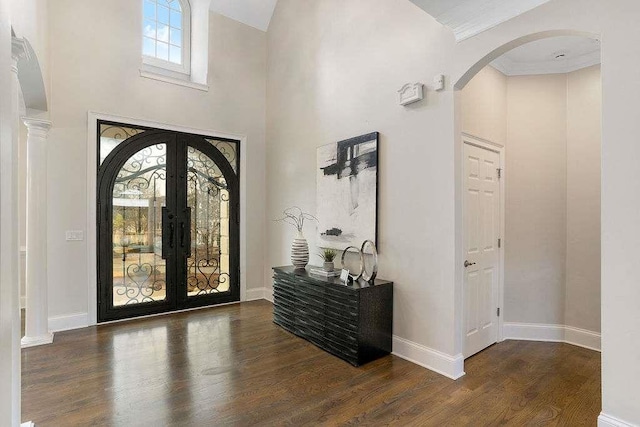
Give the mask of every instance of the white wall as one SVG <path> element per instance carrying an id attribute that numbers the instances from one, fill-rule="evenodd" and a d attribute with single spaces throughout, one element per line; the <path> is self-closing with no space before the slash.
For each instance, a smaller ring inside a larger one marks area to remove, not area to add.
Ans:
<path id="1" fill-rule="evenodd" d="M 480 71 L 462 91 L 461 98 L 462 128 L 465 133 L 505 146 L 507 145 L 507 109 L 508 105 L 507 90 L 508 77 L 491 66 L 487 66 Z"/>
<path id="2" fill-rule="evenodd" d="M 19 375 L 15 371 L 16 361 L 18 367 L 20 361 L 18 336 L 14 336 L 16 318 L 15 295 L 17 284 L 12 282 L 10 272 L 3 269 L 0 273 L 0 425 L 7 426 L 12 426 L 20 413 L 20 382 Z M 0 162 L 4 165 L 12 160 L 6 157 L 9 152 L 6 148 L 11 146 L 13 118 L 12 105 L 11 40 L 10 13 L 10 2 L 6 0 L 0 0 Z M 0 253 L 0 262 L 3 266 L 10 265 L 12 254 L 5 253 L 4 249 L 11 244 L 11 236 L 5 215 L 10 211 L 3 203 L 0 207 L 0 245 L 3 249 Z M 7 174 L 3 173 L 0 177 L 0 185 L 6 186 Z"/>
<path id="3" fill-rule="evenodd" d="M 20 128 L 19 165 L 19 200 L 20 218 L 24 219 L 20 223 L 20 244 L 21 250 L 20 289 L 21 309 L 26 298 L 26 199 L 27 177 L 27 147 L 26 143 L 27 133 L 26 127 L 22 122 Z"/>
<path id="4" fill-rule="evenodd" d="M 602 91 L 600 66 L 593 66 L 567 75 L 567 85 L 567 231 L 566 301 L 565 324 L 598 333 L 601 329 L 601 318 L 600 314 L 601 298 L 600 286 L 601 282 L 601 190 L 601 115 Z"/>
<path id="5" fill-rule="evenodd" d="M 268 191 L 267 220 L 275 219 L 285 207 L 296 205 L 312 213 L 316 212 L 315 175 L 316 147 L 373 131 L 380 131 L 379 200 L 379 277 L 394 280 L 394 335 L 454 356 L 453 329 L 454 272 L 452 258 L 454 252 L 453 168 L 453 128 L 446 130 L 444 125 L 450 117 L 454 102 L 451 96 L 428 91 L 426 101 L 405 108 L 398 105 L 396 91 L 408 82 L 431 81 L 432 76 L 449 68 L 448 62 L 454 43 L 453 35 L 407 0 L 365 0 L 343 1 L 279 0 L 268 34 L 269 58 L 268 76 L 267 167 Z M 292 229 L 279 223 L 269 223 L 266 280 L 271 283 L 269 267 L 290 263 L 290 244 L 294 234 Z M 315 229 L 308 227 L 305 231 L 314 254 Z"/>
<path id="6" fill-rule="evenodd" d="M 637 217 L 640 210 L 640 177 L 637 172 L 637 160 L 640 156 L 640 146 L 637 142 L 637 137 L 640 133 L 640 125 L 634 105 L 640 97 L 640 80 L 637 75 L 640 64 L 640 51 L 629 48 L 629 40 L 640 40 L 640 30 L 636 17 L 640 15 L 640 3 L 627 0 L 614 2 L 601 12 L 603 20 L 603 98 L 602 190 L 602 287 L 602 366 L 603 412 L 640 426 L 640 411 L 638 404 L 640 377 L 640 311 L 637 306 L 640 299 L 637 271 L 638 260 L 634 250 L 640 238 L 640 222 Z"/>
<path id="7" fill-rule="evenodd" d="M 87 207 L 86 169 L 87 165 L 87 112 L 92 111 L 200 129 L 217 131 L 247 136 L 247 145 L 241 148 L 247 153 L 246 173 L 247 179 L 247 234 L 251 237 L 247 250 L 246 284 L 248 288 L 263 288 L 263 255 L 265 155 L 266 37 L 265 33 L 216 14 L 210 14 L 209 91 L 205 92 L 140 77 L 140 35 L 141 9 L 139 3 L 126 0 L 106 1 L 94 0 L 85 1 L 59 0 L 50 8 L 51 108 L 52 127 L 49 144 L 49 255 L 50 317 L 88 313 L 87 259 L 89 250 L 85 242 L 65 242 L 65 230 L 87 230 Z"/>
<path id="8" fill-rule="evenodd" d="M 456 59 L 452 75 L 457 87 L 461 88 L 472 74 L 482 68 L 506 50 L 528 40 L 556 34 L 558 30 L 568 30 L 598 35 L 602 42 L 602 230 L 602 275 L 602 335 L 603 413 L 634 424 L 640 424 L 640 411 L 637 404 L 638 386 L 640 379 L 640 314 L 636 304 L 640 297 L 640 289 L 637 285 L 636 258 L 633 249 L 640 238 L 640 224 L 637 220 L 637 213 L 640 208 L 640 193 L 634 190 L 640 187 L 640 178 L 635 171 L 636 160 L 640 155 L 640 146 L 635 142 L 640 128 L 633 106 L 640 95 L 640 82 L 636 76 L 640 61 L 640 52 L 629 49 L 629 41 L 640 38 L 640 30 L 635 20 L 640 12 L 640 4 L 631 0 L 618 0 L 607 2 L 592 0 L 553 0 L 521 16 L 457 45 L 453 54 Z M 456 185 L 456 221 L 460 221 L 462 185 L 459 178 Z M 461 293 L 461 282 L 457 274 L 456 295 Z M 459 235 L 456 247 L 462 248 Z"/>
<path id="9" fill-rule="evenodd" d="M 560 325 L 564 324 L 566 245 L 566 211 L 567 189 L 566 185 L 567 141 L 567 98 L 566 75 L 509 77 L 508 82 L 507 148 L 506 163 L 505 308 L 505 322 L 537 323 Z"/>
<path id="10" fill-rule="evenodd" d="M 600 141 L 601 86 L 600 65 L 567 74 L 507 77 L 489 66 L 476 75 L 462 91 L 463 132 L 507 146 L 506 161 L 505 305 L 504 310 L 506 322 L 567 325 L 595 332 L 600 332 Z M 499 141 L 500 132 L 508 129 L 506 141 Z"/>
<path id="11" fill-rule="evenodd" d="M 428 92 L 427 101 L 406 109 L 395 106 L 395 91 L 405 83 L 415 81 L 429 82 L 434 74 L 445 73 L 456 88 L 463 88 L 468 79 L 508 49 L 539 37 L 578 32 L 598 35 L 602 40 L 603 75 L 602 210 L 602 260 L 603 404 L 606 413 L 640 425 L 640 412 L 637 407 L 637 385 L 640 381 L 640 348 L 633 343 L 640 342 L 640 313 L 636 306 L 640 297 L 633 249 L 640 237 L 637 213 L 640 208 L 640 194 L 634 191 L 640 184 L 634 163 L 640 154 L 640 147 L 635 142 L 640 126 L 632 106 L 640 95 L 640 81 L 634 77 L 640 64 L 640 53 L 629 48 L 629 41 L 640 38 L 636 18 L 640 13 L 640 4 L 631 0 L 553 0 L 523 15 L 456 45 L 450 33 L 426 15 L 398 0 L 350 1 L 280 0 L 269 32 L 268 121 L 268 150 L 267 165 L 268 191 L 267 219 L 274 219 L 281 209 L 295 203 L 315 212 L 315 146 L 375 129 L 382 132 L 380 216 L 381 276 L 396 280 L 394 332 L 404 338 L 453 356 L 462 350 L 462 266 L 461 205 L 462 185 L 458 136 L 462 129 L 458 106 L 459 96 L 450 86 L 443 93 Z M 272 223 L 268 230 L 267 265 L 288 263 L 291 232 Z"/>

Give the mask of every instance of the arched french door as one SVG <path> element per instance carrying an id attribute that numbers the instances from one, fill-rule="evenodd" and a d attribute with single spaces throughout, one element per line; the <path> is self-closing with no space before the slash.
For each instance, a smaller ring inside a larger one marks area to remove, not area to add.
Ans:
<path id="1" fill-rule="evenodd" d="M 130 129 L 118 125 L 100 123 L 101 142 L 110 146 L 107 151 L 101 146 L 102 155 L 98 172 L 98 321 L 102 322 L 196 307 L 239 301 L 239 216 L 238 141 L 224 140 L 175 132 L 149 129 Z M 115 138 L 107 137 L 110 131 Z"/>

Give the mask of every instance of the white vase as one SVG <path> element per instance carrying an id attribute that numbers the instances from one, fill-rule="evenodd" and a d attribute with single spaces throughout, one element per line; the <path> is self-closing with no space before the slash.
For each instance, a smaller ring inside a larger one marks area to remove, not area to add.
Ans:
<path id="1" fill-rule="evenodd" d="M 309 261 L 309 250 L 307 241 L 301 231 L 298 234 L 294 240 L 293 239 L 291 254 L 291 259 L 292 263 L 296 269 L 304 269 Z"/>

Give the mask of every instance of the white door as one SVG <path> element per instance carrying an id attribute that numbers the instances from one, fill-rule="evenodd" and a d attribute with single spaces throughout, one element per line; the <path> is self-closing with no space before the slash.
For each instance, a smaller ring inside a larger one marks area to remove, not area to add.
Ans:
<path id="1" fill-rule="evenodd" d="M 464 276 L 465 338 L 464 357 L 468 357 L 497 342 L 498 338 L 498 307 L 500 251 L 498 244 L 500 229 L 500 187 L 499 180 L 500 154 L 465 142 L 464 147 L 464 226 L 465 272 Z"/>

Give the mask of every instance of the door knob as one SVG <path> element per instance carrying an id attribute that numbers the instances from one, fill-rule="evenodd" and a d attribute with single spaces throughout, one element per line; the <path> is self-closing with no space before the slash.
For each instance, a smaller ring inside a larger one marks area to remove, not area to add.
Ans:
<path id="1" fill-rule="evenodd" d="M 476 263 L 475 262 L 471 263 L 467 260 L 465 260 L 464 265 L 465 269 L 466 268 L 470 266 L 476 265 Z"/>

